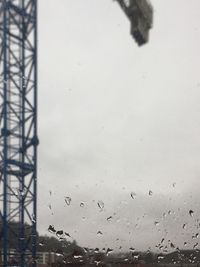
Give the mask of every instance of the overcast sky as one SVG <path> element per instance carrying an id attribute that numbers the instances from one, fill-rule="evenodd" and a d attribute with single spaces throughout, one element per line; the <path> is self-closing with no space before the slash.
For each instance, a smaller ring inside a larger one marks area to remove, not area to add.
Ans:
<path id="1" fill-rule="evenodd" d="M 39 134 L 40 138 L 39 157 L 39 193 L 38 206 L 39 212 L 38 227 L 40 232 L 48 234 L 48 224 L 53 224 L 56 229 L 63 229 L 71 234 L 80 245 L 101 247 L 108 246 L 116 249 L 121 246 L 125 249 L 131 246 L 137 249 L 147 249 L 150 245 L 153 250 L 163 237 L 175 243 L 176 246 L 183 247 L 183 242 L 189 242 L 188 247 L 192 247 L 197 241 L 192 239 L 192 235 L 196 234 L 198 221 L 200 217 L 199 203 L 200 169 L 200 59 L 199 55 L 200 39 L 200 0 L 152 0 L 154 11 L 154 26 L 150 33 L 150 42 L 140 49 L 130 35 L 130 23 L 116 2 L 109 0 L 40 0 L 39 5 Z M 98 207 L 98 200 L 102 200 L 105 206 L 102 210 Z M 69 207 L 65 202 L 66 195 L 72 199 Z M 135 199 L 131 199 L 131 191 L 136 194 Z M 189 215 L 189 209 L 194 210 L 194 216 Z M 187 230 L 181 227 L 187 222 Z M 107 221 L 108 216 L 112 216 L 111 220 Z M 99 230 L 103 235 L 96 235 Z M 80 207 L 81 200 L 85 206 Z"/>

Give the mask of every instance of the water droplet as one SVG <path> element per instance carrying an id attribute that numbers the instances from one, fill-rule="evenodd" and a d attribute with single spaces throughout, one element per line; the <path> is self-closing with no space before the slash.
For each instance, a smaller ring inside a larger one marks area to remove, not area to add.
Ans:
<path id="1" fill-rule="evenodd" d="M 171 242 L 170 244 L 171 248 L 175 248 L 174 244 Z"/>
<path id="2" fill-rule="evenodd" d="M 184 246 L 187 246 L 187 242 L 184 242 Z"/>
<path id="3" fill-rule="evenodd" d="M 128 249 L 131 251 L 135 251 L 135 248 L 131 247 Z"/>
<path id="4" fill-rule="evenodd" d="M 49 225 L 48 230 L 50 233 L 56 233 L 56 231 L 54 227 L 55 226 Z"/>
<path id="5" fill-rule="evenodd" d="M 198 245 L 198 243 L 196 243 L 193 247 L 194 250 Z"/>
<path id="6" fill-rule="evenodd" d="M 100 231 L 98 231 L 97 234 L 98 236 L 102 236 L 104 234 Z"/>
<path id="7" fill-rule="evenodd" d="M 84 247 L 83 248 L 84 252 L 87 253 L 89 252 L 88 248 Z"/>
<path id="8" fill-rule="evenodd" d="M 175 187 L 176 185 L 176 183 L 173 183 L 172 186 Z"/>
<path id="9" fill-rule="evenodd" d="M 186 224 L 184 223 L 182 227 L 184 229 L 186 229 Z"/>
<path id="10" fill-rule="evenodd" d="M 137 255 L 133 255 L 133 258 L 136 260 L 140 259 L 139 258 L 139 254 Z"/>
<path id="11" fill-rule="evenodd" d="M 150 189 L 149 191 L 149 195 L 152 196 L 153 193 Z"/>
<path id="12" fill-rule="evenodd" d="M 107 257 L 112 251 L 113 253 L 113 249 L 108 248 L 106 252 Z"/>
<path id="13" fill-rule="evenodd" d="M 59 238 L 61 238 L 62 237 L 64 233 L 63 230 L 59 230 L 56 232 L 56 236 Z"/>
<path id="14" fill-rule="evenodd" d="M 65 203 L 69 206 L 71 202 L 72 198 L 71 200 L 71 197 L 65 197 Z"/>
<path id="15" fill-rule="evenodd" d="M 160 222 L 156 221 L 153 223 L 157 226 L 160 224 L 158 223 Z"/>
<path id="16" fill-rule="evenodd" d="M 84 202 L 81 202 L 80 205 L 80 207 L 84 208 L 83 207 L 85 206 Z"/>
<path id="17" fill-rule="evenodd" d="M 63 252 L 59 250 L 59 251 L 56 252 L 56 256 L 61 257 L 63 257 Z"/>
<path id="18" fill-rule="evenodd" d="M 111 221 L 113 217 L 111 216 L 110 215 L 107 219 L 107 221 Z"/>
<path id="19" fill-rule="evenodd" d="M 39 244 L 39 246 L 43 247 L 44 245 L 44 241 L 40 241 Z"/>
<path id="20" fill-rule="evenodd" d="M 189 210 L 189 215 L 192 217 L 194 213 L 194 211 L 193 210 Z"/>
<path id="21" fill-rule="evenodd" d="M 99 208 L 101 209 L 99 210 L 103 210 L 104 206 L 104 205 L 103 201 L 98 201 L 98 203 L 97 203 Z"/>
<path id="22" fill-rule="evenodd" d="M 18 189 L 18 194 L 21 199 L 23 199 L 25 196 L 26 192 L 25 188 L 23 191 L 22 189 Z"/>
<path id="23" fill-rule="evenodd" d="M 131 198 L 134 199 L 136 198 L 136 193 L 135 192 L 131 192 Z"/>
<path id="24" fill-rule="evenodd" d="M 102 262 L 99 260 L 100 261 L 96 260 L 94 262 L 97 266 Z"/>
<path id="25" fill-rule="evenodd" d="M 99 248 L 95 248 L 94 252 L 97 253 L 99 252 Z"/>
<path id="26" fill-rule="evenodd" d="M 69 233 L 65 232 L 65 234 L 67 237 L 71 237 Z"/>
<path id="27" fill-rule="evenodd" d="M 171 210 L 169 210 L 168 213 L 169 216 L 171 214 Z"/>
<path id="28" fill-rule="evenodd" d="M 48 207 L 51 211 L 52 208 L 51 203 L 50 205 L 49 203 Z"/>
<path id="29" fill-rule="evenodd" d="M 84 257 L 81 255 L 74 255 L 73 258 L 76 259 L 80 259 Z"/>
<path id="30" fill-rule="evenodd" d="M 157 260 L 163 260 L 164 258 L 164 256 L 163 255 L 159 255 L 157 258 L 159 259 Z"/>
<path id="31" fill-rule="evenodd" d="M 36 223 L 36 216 L 33 214 L 32 213 L 31 219 L 33 223 Z"/>

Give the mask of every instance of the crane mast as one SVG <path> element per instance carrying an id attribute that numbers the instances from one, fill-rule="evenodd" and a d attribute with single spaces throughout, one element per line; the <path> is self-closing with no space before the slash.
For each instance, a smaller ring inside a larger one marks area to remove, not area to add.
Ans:
<path id="1" fill-rule="evenodd" d="M 3 260 L 3 265 L 6 267 L 13 261 L 17 261 L 15 265 L 22 267 L 29 265 L 36 266 L 36 246 L 37 234 L 36 230 L 37 202 L 37 147 L 38 143 L 37 132 L 37 0 L 1 0 L 0 5 L 0 73 L 1 77 L 0 84 L 0 191 L 0 237 Z"/>
<path id="2" fill-rule="evenodd" d="M 36 227 L 37 211 L 37 147 L 39 142 L 37 132 L 37 0 L 0 0 L 0 251 L 1 249 L 0 266 L 2 261 L 4 267 L 11 265 L 16 265 L 21 267 L 30 266 L 36 267 L 37 263 L 36 259 L 37 253 L 37 231 Z M 148 0 L 116 0 L 119 4 L 131 22 L 131 33 L 139 46 L 148 42 L 148 33 L 152 25 L 152 15 L 153 11 Z"/>

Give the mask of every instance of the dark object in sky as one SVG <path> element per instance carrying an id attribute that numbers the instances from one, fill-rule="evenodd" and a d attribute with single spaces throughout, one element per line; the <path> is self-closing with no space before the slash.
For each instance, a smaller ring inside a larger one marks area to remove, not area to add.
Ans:
<path id="1" fill-rule="evenodd" d="M 124 0 L 117 0 L 117 1 L 120 5 L 129 19 L 131 23 L 131 34 L 134 38 L 138 45 L 140 46 L 147 43 L 149 39 L 149 31 L 152 27 L 153 23 L 153 8 L 149 1 L 150 0 L 128 0 L 130 1 Z"/>

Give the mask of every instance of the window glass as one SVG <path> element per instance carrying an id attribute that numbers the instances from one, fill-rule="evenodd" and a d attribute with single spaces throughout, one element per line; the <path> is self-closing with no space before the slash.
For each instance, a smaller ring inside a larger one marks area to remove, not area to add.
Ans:
<path id="1" fill-rule="evenodd" d="M 200 260 L 199 249 L 199 217 L 200 131 L 200 80 L 199 76 L 200 64 L 198 53 L 200 45 L 200 2 L 196 0 L 185 0 L 151 1 L 154 12 L 153 27 L 150 33 L 149 42 L 141 47 L 135 42 L 130 33 L 130 22 L 117 1 L 107 1 L 79 0 L 75 1 L 61 0 L 56 1 L 44 0 L 39 2 L 39 132 L 40 140 L 39 157 L 38 230 L 40 235 L 39 246 L 40 255 L 38 261 L 51 264 L 63 264 L 72 263 L 78 265 L 132 266 L 134 264 L 173 264 L 178 266 L 185 264 L 198 264 Z"/>

